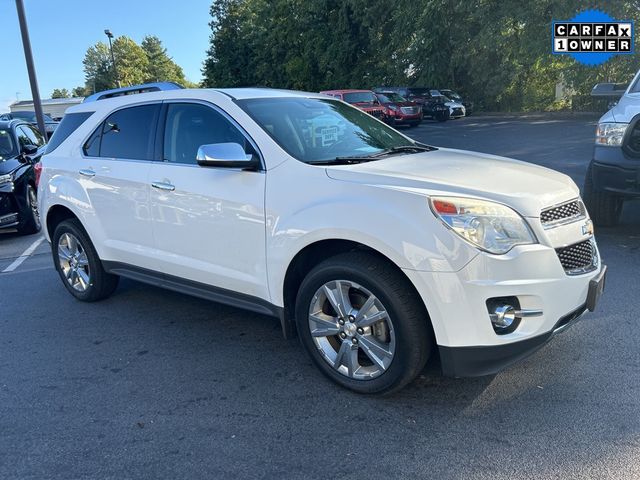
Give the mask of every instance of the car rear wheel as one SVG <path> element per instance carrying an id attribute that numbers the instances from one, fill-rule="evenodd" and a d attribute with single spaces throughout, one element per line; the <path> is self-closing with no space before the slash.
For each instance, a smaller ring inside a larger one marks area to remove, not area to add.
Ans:
<path id="1" fill-rule="evenodd" d="M 583 191 L 583 198 L 588 211 L 594 223 L 599 226 L 611 227 L 617 225 L 620 219 L 622 213 L 623 203 L 622 199 L 607 192 L 595 189 L 593 181 L 593 176 L 592 167 L 590 163 L 587 171 Z"/>
<path id="2" fill-rule="evenodd" d="M 91 241 L 81 225 L 76 219 L 62 221 L 56 228 L 52 240 L 52 250 L 55 266 L 66 289 L 78 300 L 89 302 L 97 301 L 109 297 L 115 290 L 118 283 L 119 277 L 106 272 Z"/>
<path id="3" fill-rule="evenodd" d="M 37 196 L 35 188 L 31 185 L 27 185 L 26 192 L 26 200 L 25 198 L 26 206 L 24 211 L 22 214 L 22 220 L 17 229 L 19 233 L 24 235 L 38 233 L 41 229 L 40 217 L 38 209 Z"/>
<path id="4" fill-rule="evenodd" d="M 426 311 L 417 294 L 404 275 L 389 263 L 369 253 L 358 252 L 338 255 L 319 264 L 305 278 L 298 293 L 296 304 L 296 322 L 301 341 L 317 367 L 336 383 L 360 393 L 389 393 L 399 389 L 414 379 L 424 366 L 429 356 L 432 343 Z"/>

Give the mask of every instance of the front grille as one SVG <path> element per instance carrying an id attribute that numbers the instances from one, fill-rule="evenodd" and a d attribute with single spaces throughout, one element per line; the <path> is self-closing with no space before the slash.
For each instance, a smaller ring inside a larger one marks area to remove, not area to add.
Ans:
<path id="1" fill-rule="evenodd" d="M 630 124 L 628 128 L 629 129 L 624 139 L 623 149 L 629 156 L 636 157 L 640 157 L 640 119 L 637 115 Z"/>
<path id="2" fill-rule="evenodd" d="M 381 109 L 373 109 L 368 112 L 368 113 L 373 116 L 378 118 L 383 116 L 383 110 Z"/>
<path id="3" fill-rule="evenodd" d="M 404 114 L 417 114 L 418 112 L 418 107 L 401 107 L 401 112 Z"/>
<path id="4" fill-rule="evenodd" d="M 567 223 L 575 221 L 585 217 L 585 211 L 584 206 L 580 200 L 574 200 L 573 201 L 554 207 L 542 211 L 540 217 L 543 226 L 551 226 L 560 223 Z"/>
<path id="5" fill-rule="evenodd" d="M 463 115 L 463 112 L 461 108 L 453 108 L 453 115 Z"/>
<path id="6" fill-rule="evenodd" d="M 556 249 L 557 255 L 566 273 L 572 275 L 583 273 L 593 270 L 597 267 L 597 254 L 594 242 L 590 239 L 585 241 L 566 247 Z"/>

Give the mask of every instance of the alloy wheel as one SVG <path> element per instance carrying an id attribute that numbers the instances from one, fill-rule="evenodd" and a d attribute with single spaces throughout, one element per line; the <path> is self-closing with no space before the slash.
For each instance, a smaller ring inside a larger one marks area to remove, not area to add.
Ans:
<path id="1" fill-rule="evenodd" d="M 61 235 L 58 243 L 57 250 L 60 268 L 65 278 L 71 287 L 79 292 L 84 292 L 89 288 L 91 281 L 91 275 L 89 263 L 86 251 L 76 236 L 68 232 Z"/>
<path id="2" fill-rule="evenodd" d="M 312 338 L 323 359 L 337 371 L 350 378 L 362 380 L 372 379 L 381 375 L 389 368 L 394 357 L 396 346 L 396 340 L 392 322 L 382 302 L 371 292 L 355 282 L 344 280 L 336 280 L 325 283 L 317 290 L 312 299 L 309 310 L 309 326 Z"/>

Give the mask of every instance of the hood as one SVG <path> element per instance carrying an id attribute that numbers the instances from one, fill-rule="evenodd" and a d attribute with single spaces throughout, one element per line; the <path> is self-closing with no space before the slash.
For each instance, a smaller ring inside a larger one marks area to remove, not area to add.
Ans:
<path id="1" fill-rule="evenodd" d="M 614 107 L 602 116 L 599 122 L 618 122 L 627 123 L 631 121 L 636 115 L 640 114 L 640 93 L 625 93 Z"/>
<path id="2" fill-rule="evenodd" d="M 2 160 L 0 160 L 0 175 L 8 174 L 14 171 L 18 168 L 23 164 L 14 157 Z"/>
<path id="3" fill-rule="evenodd" d="M 381 104 L 387 107 L 409 107 L 418 106 L 420 105 L 416 102 L 410 101 L 405 101 L 401 102 L 381 102 Z"/>
<path id="4" fill-rule="evenodd" d="M 346 166 L 326 167 L 328 177 L 337 180 L 407 189 L 427 194 L 477 197 L 506 204 L 522 215 L 528 217 L 539 217 L 541 210 L 579 196 L 579 190 L 570 177 L 555 171 L 524 162 L 497 156 L 452 149 L 441 149 L 430 152 L 393 156 L 375 161 Z"/>

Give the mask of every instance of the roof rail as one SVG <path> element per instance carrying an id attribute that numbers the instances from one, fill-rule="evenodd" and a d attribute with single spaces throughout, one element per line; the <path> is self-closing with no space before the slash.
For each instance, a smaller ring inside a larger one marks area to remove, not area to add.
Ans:
<path id="1" fill-rule="evenodd" d="M 90 102 L 126 95 L 136 94 L 150 92 L 162 91 L 180 89 L 185 88 L 178 84 L 173 82 L 156 82 L 154 83 L 149 83 L 113 89 L 95 93 L 85 98 L 83 103 Z"/>

